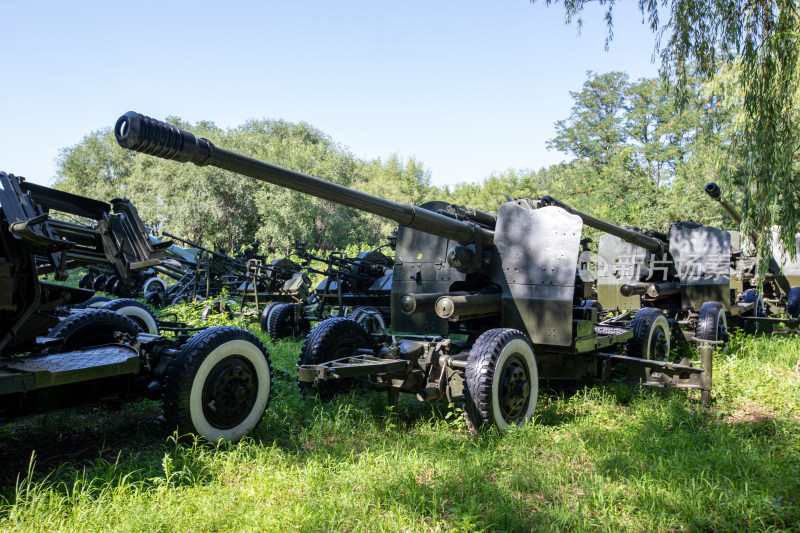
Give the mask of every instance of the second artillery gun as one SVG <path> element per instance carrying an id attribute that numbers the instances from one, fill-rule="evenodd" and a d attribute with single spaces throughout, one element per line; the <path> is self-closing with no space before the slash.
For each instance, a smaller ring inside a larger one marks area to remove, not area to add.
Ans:
<path id="1" fill-rule="evenodd" d="M 366 327 L 372 333 L 384 333 L 390 322 L 391 289 L 393 260 L 380 251 L 386 247 L 395 248 L 396 241 L 393 235 L 389 242 L 377 248 L 359 253 L 356 257 L 350 257 L 339 251 L 332 251 L 324 257 L 315 255 L 305 247 L 305 243 L 298 243 L 294 254 L 302 260 L 302 265 L 306 272 L 325 276 L 314 291 L 303 300 L 287 303 L 269 304 L 262 313 L 262 330 L 267 331 L 273 340 L 307 334 L 310 330 L 311 322 L 318 322 L 331 316 L 335 309 L 338 316 L 347 316 Z M 312 262 L 325 264 L 325 269 L 314 268 Z"/>
<path id="2" fill-rule="evenodd" d="M 730 235 L 726 231 L 689 221 L 672 223 L 667 232 L 629 228 L 633 231 L 648 236 L 648 240 L 635 242 L 611 232 L 600 237 L 597 258 L 589 258 L 595 262 L 598 300 L 602 308 L 626 311 L 618 319 L 632 318 L 631 325 L 636 330 L 638 319 L 649 317 L 667 322 L 671 336 L 683 345 L 694 337 L 723 344 L 728 340 L 728 316 L 738 316 L 753 309 L 749 307 L 730 306 Z"/>
<path id="3" fill-rule="evenodd" d="M 752 249 L 759 240 L 758 234 L 752 230 L 749 235 L 749 243 L 744 241 L 736 230 L 727 232 L 731 235 L 731 252 L 730 256 L 731 278 L 731 301 L 741 304 L 753 304 L 754 312 L 747 320 L 752 326 L 745 329 L 767 332 L 778 331 L 774 325 L 781 324 L 796 331 L 800 317 L 800 234 L 795 236 L 796 258 L 792 259 L 774 237 L 772 254 L 764 276 L 760 279 L 757 261 Z M 722 189 L 713 181 L 705 185 L 705 192 L 725 209 L 737 225 L 741 225 L 742 218 L 739 212 L 724 198 Z M 785 314 L 789 318 L 777 318 Z"/>
<path id="4" fill-rule="evenodd" d="M 221 168 L 381 216 L 399 223 L 392 281 L 391 316 L 394 335 L 377 344 L 364 328 L 349 318 L 336 317 L 321 322 L 305 339 L 297 375 L 302 390 L 326 396 L 358 386 L 387 391 L 394 402 L 400 392 L 415 394 L 422 401 L 445 399 L 462 403 L 471 430 L 493 425 L 502 430 L 515 423 L 524 423 L 534 415 L 540 384 L 577 383 L 615 380 L 666 388 L 700 389 L 706 401 L 710 392 L 711 350 L 702 350 L 702 367 L 650 359 L 659 352 L 654 330 L 637 332 L 646 348 L 639 358 L 615 353 L 635 332 L 611 322 L 599 322 L 598 306 L 590 300 L 591 287 L 576 274 L 584 220 L 547 198 L 514 200 L 500 206 L 497 216 L 474 210 L 454 209 L 446 202 L 430 202 L 420 207 L 397 203 L 219 148 L 177 127 L 129 111 L 116 122 L 115 135 L 121 147 L 168 159 Z M 638 242 L 650 237 L 616 227 L 616 232 Z"/>

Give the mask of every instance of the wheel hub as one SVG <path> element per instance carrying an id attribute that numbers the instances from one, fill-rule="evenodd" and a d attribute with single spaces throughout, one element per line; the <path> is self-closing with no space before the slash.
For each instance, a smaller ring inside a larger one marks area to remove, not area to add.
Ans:
<path id="1" fill-rule="evenodd" d="M 651 359 L 659 361 L 665 361 L 667 357 L 667 346 L 668 340 L 664 335 L 662 330 L 659 329 L 654 332 L 651 347 Z"/>
<path id="2" fill-rule="evenodd" d="M 249 415 L 255 402 L 258 389 L 258 380 L 255 369 L 250 362 L 239 356 L 233 356 L 219 362 L 208 375 L 203 391 L 203 411 L 208 420 L 216 427 L 225 429 L 233 427 L 240 423 Z"/>
<path id="3" fill-rule="evenodd" d="M 519 419 L 525 411 L 530 394 L 530 382 L 527 369 L 522 360 L 517 356 L 511 356 L 502 369 L 500 377 L 499 404 L 507 421 L 513 421 Z"/>

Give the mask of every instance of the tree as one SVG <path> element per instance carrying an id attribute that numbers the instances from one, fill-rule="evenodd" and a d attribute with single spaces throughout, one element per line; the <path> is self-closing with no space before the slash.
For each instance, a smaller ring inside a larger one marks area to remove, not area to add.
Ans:
<path id="1" fill-rule="evenodd" d="M 610 162 L 626 139 L 625 131 L 622 127 L 624 120 L 622 115 L 628 83 L 628 75 L 622 72 L 612 72 L 600 75 L 589 71 L 582 90 L 578 92 L 569 92 L 574 101 L 570 118 L 556 122 L 555 128 L 557 133 L 556 137 L 547 143 L 548 149 L 554 148 L 561 151 L 573 153 L 576 157 L 590 162 L 599 170 Z"/>
<path id="2" fill-rule="evenodd" d="M 771 250 L 772 225 L 782 225 L 780 237 L 786 249 L 795 250 L 794 237 L 800 228 L 800 192 L 798 188 L 798 164 L 800 160 L 800 33 L 800 12 L 796 0 L 661 0 L 638 0 L 638 7 L 652 30 L 658 34 L 657 44 L 662 60 L 661 71 L 664 79 L 675 78 L 679 97 L 684 101 L 692 70 L 705 79 L 711 79 L 724 64 L 736 61 L 740 66 L 738 78 L 744 110 L 741 125 L 741 135 L 736 137 L 729 148 L 741 160 L 730 177 L 743 189 L 743 230 L 755 229 L 761 237 L 758 244 L 760 256 L 765 259 Z M 567 23 L 575 20 L 580 26 L 584 7 L 589 0 L 563 0 Z M 599 0 L 600 5 L 608 5 L 605 16 L 609 29 L 606 47 L 613 36 L 613 0 Z M 660 26 L 659 5 L 669 7 L 670 15 L 666 24 Z M 558 0 L 544 0 L 548 6 Z"/>

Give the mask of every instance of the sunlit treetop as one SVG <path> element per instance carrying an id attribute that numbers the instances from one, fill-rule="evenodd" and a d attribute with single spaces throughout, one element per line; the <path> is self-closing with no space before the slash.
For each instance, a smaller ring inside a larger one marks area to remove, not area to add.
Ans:
<path id="1" fill-rule="evenodd" d="M 800 180 L 797 175 L 800 158 L 800 12 L 795 0 L 638 0 L 639 9 L 655 36 L 655 49 L 661 59 L 661 74 L 681 95 L 691 74 L 712 79 L 724 64 L 736 63 L 738 82 L 744 109 L 741 131 L 730 148 L 740 162 L 730 173 L 729 178 L 741 188 L 744 195 L 743 209 L 743 230 L 755 229 L 761 236 L 759 251 L 764 258 L 770 251 L 773 225 L 782 226 L 780 238 L 788 250 L 795 251 L 794 236 L 800 229 Z M 563 0 L 567 22 L 581 25 L 584 7 L 593 0 Z M 613 37 L 613 0 L 594 0 L 606 8 L 604 18 L 608 26 L 606 48 Z M 543 0 L 547 5 L 559 3 L 558 0 Z"/>

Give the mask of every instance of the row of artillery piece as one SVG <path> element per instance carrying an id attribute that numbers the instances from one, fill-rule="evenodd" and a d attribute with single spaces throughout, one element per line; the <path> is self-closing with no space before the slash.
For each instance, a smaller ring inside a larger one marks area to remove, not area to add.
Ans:
<path id="1" fill-rule="evenodd" d="M 540 387 L 571 387 L 600 382 L 625 383 L 663 389 L 695 389 L 704 405 L 711 399 L 713 355 L 726 347 L 729 326 L 749 332 L 795 332 L 800 314 L 800 267 L 779 249 L 764 278 L 739 233 L 688 222 L 672 223 L 667 233 L 617 226 L 578 211 L 551 197 L 509 200 L 493 214 L 436 201 L 417 206 L 390 201 L 226 150 L 175 126 L 131 112 L 120 117 L 113 130 L 121 147 L 174 161 L 220 168 L 396 221 L 393 260 L 377 249 L 351 259 L 336 253 L 322 259 L 300 246 L 293 255 L 272 262 L 244 261 L 239 296 L 259 307 L 262 326 L 274 337 L 306 335 L 298 359 L 297 378 L 301 393 L 326 399 L 356 389 L 386 391 L 392 404 L 405 392 L 422 401 L 445 400 L 461 406 L 471 431 L 524 423 L 534 416 Z M 103 308 L 59 315 L 64 304 L 86 302 L 94 291 L 40 281 L 45 272 L 64 280 L 71 266 L 103 263 L 129 288 L 136 273 L 170 271 L 169 241 L 153 241 L 127 200 L 105 203 L 43 188 L 0 172 L 2 208 L 0 274 L 0 422 L 69 406 L 146 397 L 162 400 L 168 424 L 211 440 L 240 438 L 259 422 L 270 398 L 273 371 L 266 348 L 251 332 L 227 326 L 208 328 L 198 333 L 177 327 L 170 338 L 144 331 L 134 321 Z M 95 221 L 87 226 L 54 219 L 51 210 L 74 214 Z M 590 250 L 585 226 L 601 232 L 596 254 Z M 737 218 L 714 183 L 705 189 Z M 324 275 L 324 282 L 312 290 L 308 273 Z M 208 276 L 184 286 L 211 286 Z"/>
<path id="2" fill-rule="evenodd" d="M 332 315 L 352 317 L 371 331 L 384 331 L 390 320 L 390 294 L 393 260 L 381 251 L 385 248 L 394 249 L 395 239 L 392 235 L 384 245 L 349 257 L 339 250 L 318 256 L 301 241 L 286 256 L 270 261 L 258 254 L 258 243 L 254 242 L 237 255 L 231 256 L 222 251 L 214 251 L 165 231 L 161 234 L 170 241 L 164 241 L 152 236 L 147 237 L 152 244 L 166 243 L 164 259 L 145 270 L 131 270 L 126 280 L 105 262 L 86 264 L 87 273 L 79 279 L 79 287 L 122 298 L 143 298 L 153 309 L 186 302 L 200 302 L 203 306 L 204 317 L 221 312 L 232 314 L 236 312 L 245 313 L 253 307 L 260 310 L 261 328 L 274 340 L 308 334 L 312 324 Z M 314 287 L 312 279 L 314 274 L 323 277 Z M 96 305 L 106 300 L 98 296 Z M 182 243 L 183 247 L 177 246 L 174 241 Z"/>
<path id="3" fill-rule="evenodd" d="M 298 378 L 301 390 L 325 397 L 355 388 L 387 391 L 392 402 L 403 391 L 425 401 L 444 399 L 462 403 L 469 427 L 496 426 L 502 430 L 510 424 L 523 422 L 533 417 L 540 385 L 605 381 L 620 381 L 656 387 L 698 389 L 703 402 L 709 401 L 713 353 L 726 345 L 729 325 L 749 331 L 796 331 L 800 314 L 800 268 L 783 253 L 777 254 L 765 279 L 759 279 L 755 259 L 742 250 L 739 234 L 690 222 L 673 223 L 667 233 L 614 225 L 575 210 L 554 198 L 518 199 L 501 204 L 496 215 L 434 201 L 418 207 L 384 199 L 226 150 L 177 127 L 132 112 L 120 117 L 115 126 L 116 141 L 124 148 L 175 161 L 219 168 L 390 219 L 398 223 L 390 293 L 391 333 L 370 331 L 351 318 L 339 316 L 320 321 L 306 337 L 299 357 Z M 588 262 L 584 225 L 603 232 L 593 266 Z M 685 356 L 675 362 L 672 353 L 685 353 L 679 345 L 697 343 L 700 365 Z M 739 219 L 714 183 L 706 191 Z"/>

